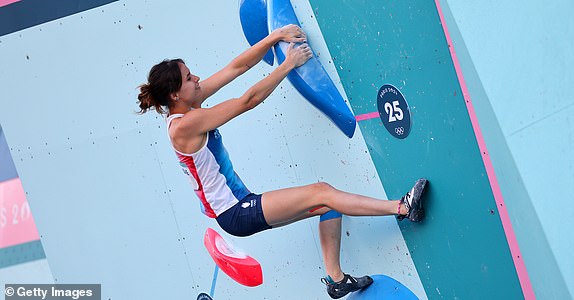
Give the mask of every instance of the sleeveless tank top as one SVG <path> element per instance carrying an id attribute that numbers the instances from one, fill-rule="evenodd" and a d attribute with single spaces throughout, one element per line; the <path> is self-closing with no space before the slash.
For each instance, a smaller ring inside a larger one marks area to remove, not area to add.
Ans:
<path id="1" fill-rule="evenodd" d="M 172 145 L 180 162 L 180 165 L 184 173 L 189 179 L 194 190 L 200 201 L 202 212 L 210 218 L 215 218 L 228 209 L 233 206 L 250 193 L 250 192 L 235 172 L 228 153 L 223 144 L 221 135 L 217 129 L 207 132 L 207 140 L 200 150 L 194 153 L 189 154 L 180 152 Z M 174 119 L 183 117 L 183 114 L 172 114 L 167 119 L 168 131 L 171 123 Z"/>

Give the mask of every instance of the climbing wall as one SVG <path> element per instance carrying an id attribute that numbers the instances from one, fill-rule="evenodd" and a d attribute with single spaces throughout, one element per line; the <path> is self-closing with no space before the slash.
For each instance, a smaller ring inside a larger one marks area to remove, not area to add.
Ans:
<path id="1" fill-rule="evenodd" d="M 195 299 L 200 292 L 210 292 L 215 285 L 214 299 L 325 299 L 326 293 L 319 279 L 324 275 L 317 232 L 318 218 L 244 238 L 234 238 L 219 230 L 217 224 L 200 213 L 199 204 L 170 147 L 163 118 L 152 113 L 142 116 L 137 115 L 137 86 L 144 82 L 151 66 L 165 58 L 182 57 L 195 75 L 205 79 L 248 47 L 240 27 L 237 3 L 220 0 L 199 4 L 189 1 L 77 1 L 74 10 L 62 12 L 62 1 L 44 1 L 45 5 L 27 5 L 34 1 L 22 0 L 0 7 L 0 23 L 9 12 L 18 11 L 25 16 L 50 14 L 40 22 L 6 29 L 0 39 L 0 118 L 6 138 L 35 220 L 47 260 L 56 283 L 101 283 L 104 299 Z M 359 130 L 350 141 L 285 81 L 270 98 L 257 108 L 220 129 L 237 171 L 251 190 L 259 192 L 325 180 L 337 188 L 385 199 L 386 195 Z M 409 252 L 394 218 L 343 218 L 342 263 L 344 270 L 356 274 L 386 274 L 402 282 L 424 300 L 426 296 Z M 220 272 L 214 277 L 215 264 L 203 246 L 203 235 L 207 227 L 212 227 L 238 248 L 257 259 L 262 264 L 264 284 L 254 288 L 243 287 Z M 294 1 L 316 50 L 341 90 L 333 64 L 308 2 Z M 274 69 L 261 63 L 208 101 L 208 106 L 239 95 Z M 2 284 L 20 280 L 14 268 L 2 273 Z"/>
<path id="2" fill-rule="evenodd" d="M 570 54 L 574 49 L 572 40 L 562 38 L 574 32 L 574 19 L 567 16 L 574 8 L 573 1 L 555 1 L 549 6 L 533 2 L 523 6 L 514 1 L 508 2 L 484 1 L 477 5 L 469 5 L 465 1 L 450 0 L 441 2 L 443 12 L 480 125 L 515 232 L 536 297 L 540 299 L 570 299 L 574 293 L 574 260 L 570 254 L 574 240 L 566 238 L 573 223 L 574 209 L 569 196 L 574 192 L 574 186 L 568 183 L 574 181 L 574 160 L 567 154 L 574 145 L 572 114 L 574 106 L 574 90 L 562 88 L 574 84 L 574 76 L 570 71 L 574 66 L 574 59 Z M 555 211 L 546 209 L 550 199 L 560 209 Z M 552 41 L 539 43 L 532 41 Z"/>
<path id="3" fill-rule="evenodd" d="M 252 190 L 258 192 L 326 180 L 337 188 L 380 198 L 399 198 L 419 176 L 429 178 L 427 219 L 423 224 L 398 223 L 392 218 L 344 218 L 342 256 L 343 270 L 356 274 L 385 274 L 397 279 L 423 299 L 534 299 L 570 299 L 574 290 L 571 251 L 573 159 L 572 96 L 572 39 L 572 1 L 560 0 L 545 4 L 510 1 L 404 1 L 292 0 L 292 4 L 314 50 L 360 123 L 353 139 L 347 139 L 285 81 L 265 103 L 220 129 L 237 171 Z M 7 180 L 19 177 L 41 240 L 31 239 L 34 248 L 0 248 L 0 283 L 101 283 L 104 299 L 195 299 L 200 292 L 213 293 L 216 299 L 325 299 L 316 218 L 244 239 L 221 234 L 236 247 L 257 259 L 263 267 L 264 285 L 247 289 L 219 272 L 202 244 L 206 227 L 219 227 L 200 213 L 197 199 L 183 176 L 166 137 L 163 117 L 136 114 L 136 87 L 143 82 L 151 66 L 165 58 L 182 57 L 194 73 L 205 79 L 248 47 L 240 27 L 237 1 L 33 0 L 0 0 L 0 123 L 7 142 L 4 153 L 14 158 L 15 170 L 0 164 L 0 174 Z M 207 101 L 208 106 L 239 95 L 274 69 L 262 63 Z"/>
<path id="4" fill-rule="evenodd" d="M 496 180 L 489 168 L 488 153 L 482 141 L 469 98 L 464 95 L 466 91 L 461 83 L 450 49 L 437 4 L 433 1 L 393 1 L 382 4 L 369 1 L 327 1 L 315 0 L 311 2 L 352 107 L 360 121 L 359 125 L 372 158 L 389 198 L 399 198 L 407 186 L 419 177 L 426 177 L 431 181 L 427 196 L 427 221 L 421 225 L 405 222 L 400 226 L 426 291 L 429 298 L 468 299 L 523 298 L 520 279 L 529 294 L 528 278 L 520 278 L 517 273 L 523 266 L 502 198 L 497 196 Z M 384 105 L 385 97 L 398 105 Z M 409 111 L 411 120 L 406 120 Z"/>

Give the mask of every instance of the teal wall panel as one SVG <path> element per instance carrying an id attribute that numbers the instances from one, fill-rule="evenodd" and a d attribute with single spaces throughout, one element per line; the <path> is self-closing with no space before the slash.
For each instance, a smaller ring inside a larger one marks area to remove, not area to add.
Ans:
<path id="1" fill-rule="evenodd" d="M 0 248 L 0 269 L 24 263 L 47 258 L 46 257 L 40 240 L 36 240 L 38 241 L 34 241 L 12 246 L 4 248 Z"/>
<path id="2" fill-rule="evenodd" d="M 389 198 L 398 198 L 416 178 L 424 176 L 430 180 L 430 188 L 427 195 L 427 220 L 422 224 L 401 223 L 402 230 L 429 298 L 468 299 L 522 298 L 522 292 L 481 155 L 435 5 L 433 1 L 395 1 L 383 4 L 367 1 L 311 1 L 311 2 L 355 114 L 377 112 L 376 100 L 378 88 L 387 83 L 397 86 L 410 104 L 413 122 L 410 136 L 403 140 L 396 139 L 389 134 L 377 118 L 360 122 L 360 127 Z"/>

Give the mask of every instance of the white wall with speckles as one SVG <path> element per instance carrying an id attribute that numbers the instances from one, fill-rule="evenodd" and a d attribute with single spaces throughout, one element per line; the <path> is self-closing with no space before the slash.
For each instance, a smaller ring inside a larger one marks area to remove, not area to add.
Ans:
<path id="1" fill-rule="evenodd" d="M 194 299 L 201 292 L 210 292 L 215 265 L 204 248 L 202 238 L 207 227 L 218 228 L 216 222 L 201 215 L 198 201 L 180 169 L 168 141 L 163 117 L 153 113 L 137 116 L 136 87 L 144 82 L 151 66 L 165 58 L 183 57 L 193 73 L 205 79 L 248 47 L 240 27 L 237 1 L 143 1 L 124 0 L 0 37 L 0 120 L 31 206 L 53 276 L 57 283 L 102 283 L 103 299 Z M 346 138 L 285 81 L 262 105 L 220 128 L 237 171 L 252 190 L 259 192 L 325 180 L 340 189 L 385 199 L 385 194 L 359 130 L 353 139 Z M 227 239 L 258 260 L 263 267 L 264 285 L 254 288 L 242 287 L 220 272 L 215 292 L 215 299 L 327 299 L 324 287 L 319 280 L 324 275 L 317 233 L 318 218 L 244 238 L 231 237 L 218 230 Z M 423 299 L 425 294 L 395 220 L 391 217 L 365 218 L 344 217 L 342 263 L 344 270 L 356 274 L 386 274 L 398 279 Z M 334 78 L 336 74 L 307 1 L 292 1 L 313 46 Z M 207 102 L 208 107 L 241 94 L 273 69 L 261 62 L 246 74 L 220 91 Z"/>

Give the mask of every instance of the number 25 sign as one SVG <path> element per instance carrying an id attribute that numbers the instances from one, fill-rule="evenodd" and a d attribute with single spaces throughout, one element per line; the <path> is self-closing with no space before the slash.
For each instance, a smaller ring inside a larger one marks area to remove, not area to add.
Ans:
<path id="1" fill-rule="evenodd" d="M 389 84 L 385 84 L 378 90 L 377 101 L 378 111 L 381 119 L 385 127 L 390 134 L 399 139 L 403 139 L 407 137 L 410 132 L 411 122 L 410 111 L 407 103 L 401 92 L 395 87 Z"/>

